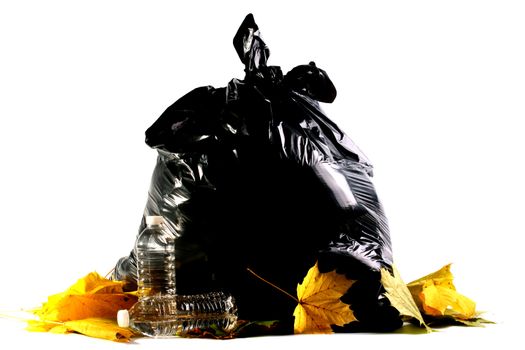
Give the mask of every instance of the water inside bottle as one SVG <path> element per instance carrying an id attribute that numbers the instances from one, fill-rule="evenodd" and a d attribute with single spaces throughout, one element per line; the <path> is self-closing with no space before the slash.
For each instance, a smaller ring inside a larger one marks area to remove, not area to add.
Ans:
<path id="1" fill-rule="evenodd" d="M 168 247 L 170 248 L 160 251 L 144 251 L 138 250 L 137 253 L 139 263 L 138 266 L 138 273 L 139 277 L 138 284 L 139 296 L 164 295 L 174 295 L 176 291 L 176 287 L 174 275 L 175 263 L 175 259 L 174 248 Z"/>

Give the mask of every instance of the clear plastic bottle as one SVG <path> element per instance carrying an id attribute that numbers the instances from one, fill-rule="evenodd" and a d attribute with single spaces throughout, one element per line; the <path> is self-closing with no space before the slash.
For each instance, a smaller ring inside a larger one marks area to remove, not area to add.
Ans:
<path id="1" fill-rule="evenodd" d="M 230 331 L 235 327 L 237 320 L 237 309 L 234 298 L 230 295 L 220 292 L 213 292 L 209 293 L 194 295 L 178 295 L 165 298 L 153 298 L 149 297 L 142 299 L 129 310 L 129 324 L 131 328 L 145 335 L 155 337 L 164 337 L 183 336 L 189 332 L 197 328 L 204 329 L 213 327 L 218 328 L 226 332 Z"/>
<path id="2" fill-rule="evenodd" d="M 234 327 L 237 320 L 237 310 L 234 298 L 221 292 L 217 292 L 195 295 L 176 295 L 175 282 L 175 238 L 164 226 L 162 216 L 147 216 L 146 221 L 146 227 L 139 235 L 136 242 L 135 251 L 137 258 L 137 271 L 139 300 L 129 311 L 129 324 L 131 328 L 147 336 L 164 337 L 183 335 L 195 328 L 207 328 L 213 326 L 229 331 Z"/>
<path id="3" fill-rule="evenodd" d="M 136 239 L 135 252 L 137 256 L 137 263 L 138 293 L 140 297 L 161 296 L 166 296 L 175 295 L 176 291 L 175 266 L 175 238 L 173 234 L 165 228 L 162 216 L 146 216 L 146 226 Z"/>

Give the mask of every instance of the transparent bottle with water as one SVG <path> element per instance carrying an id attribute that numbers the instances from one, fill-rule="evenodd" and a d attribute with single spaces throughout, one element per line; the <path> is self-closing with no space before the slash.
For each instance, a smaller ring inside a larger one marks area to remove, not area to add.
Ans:
<path id="1" fill-rule="evenodd" d="M 196 295 L 176 295 L 175 266 L 175 237 L 164 227 L 162 216 L 146 216 L 146 228 L 137 237 L 135 251 L 137 258 L 137 271 L 139 300 L 129 311 L 129 324 L 131 328 L 147 336 L 160 337 L 182 336 L 196 328 L 216 327 L 228 332 L 234 327 L 237 320 L 237 310 L 234 298 L 222 292 L 214 292 Z"/>

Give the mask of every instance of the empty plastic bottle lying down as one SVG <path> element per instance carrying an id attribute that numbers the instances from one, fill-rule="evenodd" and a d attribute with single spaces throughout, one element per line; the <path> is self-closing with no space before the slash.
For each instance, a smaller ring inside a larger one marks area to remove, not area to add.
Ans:
<path id="1" fill-rule="evenodd" d="M 253 17 L 248 15 L 235 35 L 234 46 L 245 67 L 245 80 L 233 79 L 226 87 L 216 88 L 208 86 L 195 89 L 172 104 L 146 132 L 146 144 L 158 150 L 158 159 L 153 174 L 144 216 L 163 215 L 167 227 L 175 237 L 177 294 L 185 295 L 221 292 L 233 295 L 237 302 L 239 318 L 249 320 L 280 320 L 293 330 L 293 311 L 296 305 L 290 298 L 248 273 L 249 268 L 292 294 L 316 260 L 322 273 L 335 269 L 357 281 L 341 299 L 350 304 L 357 320 L 335 331 L 388 331 L 401 326 L 399 313 L 384 299 L 379 270 L 382 266 L 391 269 L 392 255 L 387 221 L 371 180 L 372 166 L 356 145 L 321 110 L 318 101 L 330 103 L 336 98 L 336 91 L 326 72 L 312 63 L 298 66 L 283 76 L 279 67 L 266 65 L 270 51 L 261 38 Z M 129 257 L 121 258 L 116 266 L 114 278 L 129 281 L 131 289 L 136 282 L 136 257 L 133 250 Z M 146 226 L 143 219 L 140 231 Z"/>

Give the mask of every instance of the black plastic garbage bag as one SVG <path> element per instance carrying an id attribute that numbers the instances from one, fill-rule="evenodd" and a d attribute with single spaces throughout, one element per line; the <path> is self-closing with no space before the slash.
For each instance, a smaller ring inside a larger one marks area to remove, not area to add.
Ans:
<path id="1" fill-rule="evenodd" d="M 357 281 L 342 299 L 351 304 L 358 321 L 337 330 L 391 330 L 401 325 L 399 315 L 382 295 L 379 268 L 391 268 L 392 256 L 387 221 L 371 180 L 372 166 L 360 150 L 322 111 L 318 102 L 332 102 L 336 96 L 336 89 L 325 72 L 313 63 L 298 66 L 284 76 L 278 66 L 267 66 L 269 50 L 259 34 L 258 28 L 251 14 L 245 19 L 234 38 L 234 46 L 246 68 L 244 80 L 234 79 L 224 88 L 200 87 L 190 92 L 170 106 L 146 132 L 146 144 L 158 150 L 158 160 L 153 174 L 144 215 L 163 215 L 170 230 L 176 235 L 177 292 L 181 294 L 192 294 L 221 289 L 233 294 L 237 300 L 240 319 L 293 321 L 293 311 L 296 305 L 286 296 L 247 272 L 250 268 L 282 288 L 293 293 L 310 268 L 318 259 L 321 272 L 335 269 Z M 136 283 L 136 261 L 133 253 L 117 262 L 114 277 Z"/>

